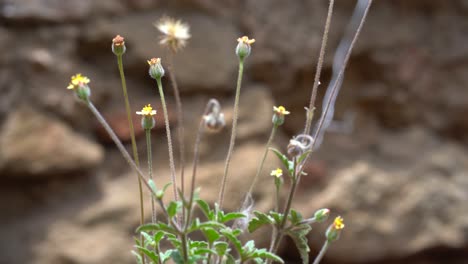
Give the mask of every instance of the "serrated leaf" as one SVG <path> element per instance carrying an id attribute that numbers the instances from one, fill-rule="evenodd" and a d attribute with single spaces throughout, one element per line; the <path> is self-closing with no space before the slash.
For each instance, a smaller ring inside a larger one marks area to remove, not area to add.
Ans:
<path id="1" fill-rule="evenodd" d="M 220 238 L 220 234 L 213 228 L 209 227 L 207 227 L 200 230 L 204 233 L 204 234 L 207 239 L 207 241 L 211 244 L 215 241 L 219 239 Z"/>
<path id="2" fill-rule="evenodd" d="M 255 249 L 255 244 L 254 240 L 250 240 L 244 245 L 243 250 L 243 257 L 246 259 L 250 258 L 251 254 L 254 253 Z"/>
<path id="3" fill-rule="evenodd" d="M 159 256 L 154 252 L 143 247 L 141 247 L 137 246 L 138 250 L 142 252 L 150 259 L 155 263 L 158 263 L 159 259 Z"/>
<path id="4" fill-rule="evenodd" d="M 269 259 L 274 261 L 275 262 L 284 263 L 284 261 L 278 256 L 277 255 L 267 251 L 266 249 L 257 249 L 252 255 L 252 257 L 264 259 Z"/>
<path id="5" fill-rule="evenodd" d="M 230 212 L 232 213 L 225 214 L 220 221 L 220 222 L 225 223 L 232 220 L 241 218 L 245 218 L 246 216 L 245 214 L 237 212 Z"/>
<path id="6" fill-rule="evenodd" d="M 289 219 L 293 225 L 295 225 L 302 221 L 303 219 L 302 215 L 300 213 L 293 209 L 291 209 L 290 212 Z"/>
<path id="7" fill-rule="evenodd" d="M 222 231 L 221 229 L 221 234 L 223 234 L 233 245 L 239 253 L 242 253 L 242 246 L 240 241 L 236 236 L 232 234 L 232 230 L 227 229 L 223 229 Z"/>
<path id="8" fill-rule="evenodd" d="M 312 228 L 308 225 L 301 225 L 299 230 L 291 230 L 286 233 L 292 238 L 292 239 L 299 251 L 303 264 L 308 264 L 309 262 L 309 253 L 310 249 L 308 245 L 307 235 L 310 231 Z"/>
<path id="9" fill-rule="evenodd" d="M 273 218 L 276 225 L 282 224 L 281 223 L 283 220 L 283 214 L 278 213 L 273 211 L 270 211 L 269 213 L 272 218 Z"/>

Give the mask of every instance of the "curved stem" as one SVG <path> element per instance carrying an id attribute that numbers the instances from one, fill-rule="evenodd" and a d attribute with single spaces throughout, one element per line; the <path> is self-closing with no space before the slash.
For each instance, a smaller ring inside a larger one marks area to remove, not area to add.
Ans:
<path id="1" fill-rule="evenodd" d="M 325 26 L 324 32 L 322 38 L 321 46 L 318 60 L 317 65 L 312 92 L 310 100 L 309 107 L 307 110 L 306 122 L 304 132 L 304 134 L 309 134 L 310 132 L 312 122 L 313 118 L 313 113 L 315 108 L 315 104 L 319 83 L 320 85 L 320 77 L 324 59 L 325 52 L 327 44 L 329 31 L 333 12 L 334 0 L 330 0 L 328 10 Z"/>
<path id="2" fill-rule="evenodd" d="M 218 201 L 219 208 L 222 208 L 224 196 L 228 173 L 229 168 L 234 148 L 237 131 L 238 112 L 240 92 L 242 80 L 243 72 L 243 59 L 239 59 L 239 69 L 237 83 L 235 99 L 234 108 L 232 128 L 231 134 L 230 143 L 226 159 L 223 177 L 221 182 L 221 186 L 219 194 Z"/>
<path id="3" fill-rule="evenodd" d="M 149 179 L 154 180 L 153 178 L 152 169 L 152 153 L 151 134 L 151 129 L 145 129 L 146 139 L 147 150 L 148 168 L 148 173 Z M 156 213 L 154 201 L 153 196 L 151 196 L 152 223 L 156 223 L 157 216 Z"/>
<path id="4" fill-rule="evenodd" d="M 173 187 L 174 199 L 176 201 L 178 201 L 177 187 L 177 182 L 175 176 L 175 167 L 173 153 L 173 149 L 170 129 L 169 122 L 167 107 L 164 95 L 163 86 L 162 88 L 161 78 L 157 78 L 159 79 L 156 79 L 159 92 L 165 120 L 166 131 L 168 144 L 169 159 L 171 178 L 172 183 Z"/>
<path id="5" fill-rule="evenodd" d="M 321 260 L 325 254 L 330 244 L 331 243 L 327 241 L 329 240 L 326 240 L 321 249 L 319 253 L 315 259 L 313 263 L 314 264 L 319 264 Z"/>

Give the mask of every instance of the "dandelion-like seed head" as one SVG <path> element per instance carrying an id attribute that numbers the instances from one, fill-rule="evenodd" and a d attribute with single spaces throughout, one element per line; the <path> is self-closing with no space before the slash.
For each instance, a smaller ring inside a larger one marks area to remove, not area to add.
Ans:
<path id="1" fill-rule="evenodd" d="M 289 115 L 290 113 L 290 112 L 286 110 L 284 106 L 277 106 L 279 107 L 273 106 L 273 110 L 276 114 L 281 115 Z"/>
<path id="2" fill-rule="evenodd" d="M 90 79 L 88 77 L 84 76 L 83 75 L 79 73 L 80 74 L 73 75 L 69 84 L 67 87 L 67 89 L 75 89 L 81 85 L 88 85 L 86 84 L 90 83 Z"/>
<path id="3" fill-rule="evenodd" d="M 283 173 L 282 169 L 278 168 L 276 169 L 271 171 L 270 175 L 278 178 L 282 176 L 283 174 Z"/>
<path id="4" fill-rule="evenodd" d="M 144 106 L 141 111 L 137 111 L 136 113 L 137 115 L 148 116 L 152 116 L 156 115 L 157 111 L 152 108 L 150 104 L 149 104 L 145 106 Z"/>
<path id="5" fill-rule="evenodd" d="M 335 218 L 333 224 L 334 229 L 339 230 L 343 229 L 345 227 L 344 223 L 344 219 L 340 216 L 339 216 Z"/>
<path id="6" fill-rule="evenodd" d="M 158 22 L 154 23 L 154 25 L 163 35 L 160 40 L 160 44 L 169 48 L 174 53 L 186 46 L 188 40 L 191 36 L 189 32 L 189 28 L 188 24 L 181 22 L 183 21 L 178 20 L 168 17 L 164 17 Z"/>

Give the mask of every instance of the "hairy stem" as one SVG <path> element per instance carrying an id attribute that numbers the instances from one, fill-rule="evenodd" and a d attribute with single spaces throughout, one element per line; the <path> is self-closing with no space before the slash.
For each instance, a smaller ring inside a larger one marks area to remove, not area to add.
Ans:
<path id="1" fill-rule="evenodd" d="M 169 159 L 171 178 L 172 183 L 173 187 L 174 199 L 176 201 L 178 201 L 177 187 L 177 183 L 175 175 L 175 167 L 173 153 L 173 148 L 170 129 L 169 120 L 166 102 L 165 100 L 164 93 L 161 81 L 161 77 L 156 79 L 160 96 L 165 120 L 165 124 L 168 144 Z"/>
<path id="2" fill-rule="evenodd" d="M 314 264 L 319 264 L 326 252 L 330 244 L 331 243 L 327 240 L 326 240 L 323 245 L 319 253 L 315 259 L 313 263 Z"/>
<path id="3" fill-rule="evenodd" d="M 140 167 L 139 166 L 139 159 L 134 130 L 132 115 L 131 109 L 128 97 L 126 82 L 123 66 L 123 55 L 117 55 L 117 59 L 118 67 L 122 85 L 124 99 L 127 116 L 129 126 L 132 148 L 133 156 L 136 166 Z M 141 180 L 138 176 L 139 201 L 140 203 L 140 225 L 144 225 L 144 204 L 142 184 Z M 145 264 L 145 258 L 143 252 L 142 254 L 143 264 Z M 141 238 L 142 242 L 144 243 L 144 238 L 142 235 Z"/>
<path id="4" fill-rule="evenodd" d="M 325 52 L 327 44 L 329 31 L 333 12 L 334 0 L 330 0 L 329 3 L 328 11 L 323 34 L 322 39 L 320 51 L 315 75 L 314 80 L 309 106 L 307 110 L 306 122 L 304 132 L 304 134 L 309 134 L 310 132 L 312 122 L 313 118 L 313 113 L 315 108 L 315 104 L 319 83 L 320 85 L 320 77 L 324 59 Z"/>
<path id="5" fill-rule="evenodd" d="M 170 51 L 169 58 L 169 62 L 168 67 L 169 71 L 169 75 L 173 90 L 176 104 L 177 114 L 177 123 L 178 141 L 179 147 L 180 169 L 180 173 L 181 193 L 184 194 L 185 192 L 185 181 L 184 177 L 185 163 L 185 155 L 184 132 L 183 109 L 179 91 L 178 86 L 175 75 L 174 60 L 173 61 L 174 53 Z"/>
<path id="6" fill-rule="evenodd" d="M 239 69 L 237 83 L 235 99 L 234 108 L 232 128 L 231 134 L 230 143 L 226 159 L 223 177 L 221 182 L 221 186 L 219 194 L 218 201 L 219 208 L 222 208 L 224 196 L 228 173 L 229 168 L 234 148 L 237 131 L 238 111 L 240 94 L 243 72 L 243 63 L 244 65 L 243 59 L 239 59 Z"/>
<path id="7" fill-rule="evenodd" d="M 146 139 L 147 150 L 148 168 L 148 173 L 149 179 L 153 180 L 154 182 L 152 171 L 152 153 L 151 134 L 151 129 L 145 129 Z M 156 213 L 154 200 L 152 195 L 151 197 L 151 205 L 152 219 L 152 223 L 156 223 L 157 216 Z"/>

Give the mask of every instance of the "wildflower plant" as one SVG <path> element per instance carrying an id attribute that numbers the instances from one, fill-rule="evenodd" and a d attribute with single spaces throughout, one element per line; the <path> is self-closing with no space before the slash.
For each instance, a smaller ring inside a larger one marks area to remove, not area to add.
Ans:
<path id="1" fill-rule="evenodd" d="M 304 164 L 313 152 L 317 136 L 322 133 L 324 119 L 319 120 L 314 133 L 310 133 L 316 94 L 331 20 L 334 0 L 330 0 L 329 8 L 309 107 L 307 113 L 304 132 L 291 139 L 284 153 L 280 150 L 271 148 L 278 128 L 285 123 L 288 115 L 292 114 L 283 106 L 274 106 L 272 110 L 272 129 L 254 177 L 238 211 L 228 212 L 223 209 L 226 185 L 228 181 L 230 164 L 236 141 L 240 93 L 245 62 L 252 52 L 252 44 L 256 41 L 245 36 L 239 38 L 235 51 L 239 64 L 239 70 L 235 92 L 233 116 L 230 140 L 220 184 L 217 202 L 213 204 L 201 199 L 196 184 L 200 145 L 207 133 L 216 133 L 223 129 L 226 125 L 221 106 L 216 99 L 209 100 L 204 111 L 201 115 L 195 141 L 190 185 L 187 192 L 184 189 L 184 145 L 179 144 L 181 179 L 177 179 L 168 114 L 162 83 L 165 72 L 161 59 L 155 58 L 148 60 L 150 78 L 155 79 L 165 121 L 171 179 L 169 183 L 161 183 L 153 173 L 153 166 L 151 132 L 155 125 L 154 115 L 160 114 L 149 103 L 135 113 L 141 116 L 141 126 L 145 132 L 148 163 L 148 172 L 144 173 L 140 167 L 133 127 L 131 120 L 131 111 L 123 68 L 122 57 L 126 50 L 124 38 L 118 35 L 112 40 L 112 51 L 116 55 L 131 132 L 133 157 L 129 154 L 109 125 L 91 101 L 90 79 L 80 74 L 72 76 L 68 89 L 72 90 L 78 99 L 87 106 L 110 136 L 125 159 L 138 177 L 139 185 L 141 216 L 141 223 L 136 232 L 134 255 L 138 263 L 149 263 L 160 264 L 169 262 L 180 263 L 220 263 L 224 264 L 253 262 L 260 263 L 284 262 L 277 252 L 283 238 L 288 235 L 295 244 L 304 263 L 309 263 L 309 246 L 307 238 L 314 224 L 326 222 L 332 212 L 326 208 L 318 209 L 311 217 L 304 217 L 292 207 L 297 187 L 304 174 Z M 160 43 L 168 48 L 171 54 L 169 61 L 171 82 L 177 98 L 179 96 L 171 57 L 187 45 L 190 35 L 188 26 L 178 20 L 165 18 L 155 25 L 163 35 Z M 257 180 L 264 175 L 263 169 L 266 158 L 270 151 L 278 158 L 283 167 L 273 169 L 269 173 L 275 193 L 274 207 L 268 212 L 254 211 L 255 204 L 252 195 Z M 338 240 L 345 226 L 343 218 L 338 215 L 325 231 L 324 245 L 313 263 L 319 263 L 332 243 Z M 269 248 L 258 248 L 255 244 L 255 239 L 246 240 L 242 234 L 247 231 L 254 234 L 261 227 L 269 227 L 272 233 Z M 352 42 L 347 52 L 347 58 L 341 67 L 339 76 L 342 77 L 350 52 L 361 29 L 372 1 L 366 0 L 367 4 Z M 143 195 L 143 186 L 151 193 L 151 223 L 144 223 Z M 179 141 L 182 142 L 183 134 L 182 105 L 179 98 L 177 103 L 179 124 L 182 128 L 178 130 Z M 174 200 L 166 201 L 166 190 L 172 185 Z M 280 195 L 286 186 L 287 195 L 284 205 Z M 323 111 L 328 111 L 334 102 L 327 102 Z M 332 86 L 332 92 L 336 92 L 338 83 Z M 201 211 L 202 216 L 195 215 L 195 210 Z M 160 214 L 156 214 L 156 205 L 159 205 Z M 290 182 L 289 186 L 284 184 L 285 179 Z"/>

